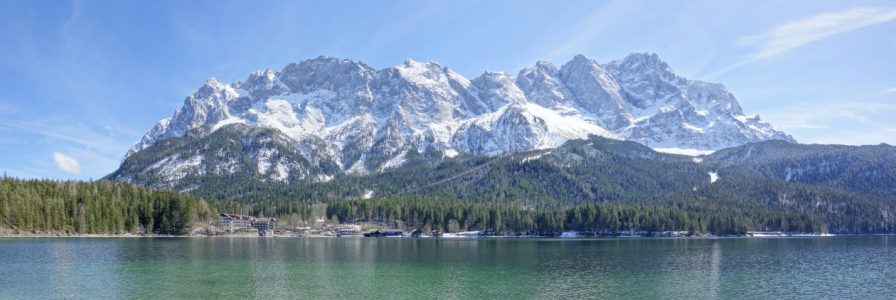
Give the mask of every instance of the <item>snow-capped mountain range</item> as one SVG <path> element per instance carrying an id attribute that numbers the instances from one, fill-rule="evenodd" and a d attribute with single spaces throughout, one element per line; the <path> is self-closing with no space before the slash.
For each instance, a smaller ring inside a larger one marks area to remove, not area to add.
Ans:
<path id="1" fill-rule="evenodd" d="M 793 138 L 760 120 L 758 116 L 746 117 L 734 96 L 721 85 L 678 77 L 656 54 L 633 53 L 622 60 L 601 64 L 580 54 L 559 68 L 548 62 L 539 62 L 513 76 L 504 73 L 487 72 L 471 80 L 436 62 L 423 63 L 407 60 L 401 65 L 378 70 L 358 61 L 323 56 L 288 65 L 279 71 L 267 70 L 252 73 L 246 81 L 226 84 L 212 78 L 188 97 L 172 117 L 159 121 L 128 153 L 125 159 L 167 138 L 182 137 L 198 127 L 207 135 L 233 124 L 274 129 L 302 156 L 314 163 L 321 160 L 332 161 L 342 173 L 367 173 L 400 166 L 408 151 L 434 148 L 450 156 L 462 152 L 494 155 L 516 150 L 554 148 L 571 139 L 586 138 L 590 135 L 635 141 L 654 148 L 713 150 L 764 140 L 781 140 L 795 142 Z M 277 156 L 277 149 L 266 149 L 253 157 L 260 166 Z M 290 163 L 276 164 L 281 170 L 277 180 L 289 181 Z M 200 164 L 202 159 L 184 159 L 185 163 Z"/>

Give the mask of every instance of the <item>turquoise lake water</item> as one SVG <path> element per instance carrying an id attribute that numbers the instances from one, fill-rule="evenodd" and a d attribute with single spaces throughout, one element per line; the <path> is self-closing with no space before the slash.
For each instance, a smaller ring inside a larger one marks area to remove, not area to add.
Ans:
<path id="1" fill-rule="evenodd" d="M 855 236 L 845 237 L 626 239 L 504 239 L 366 238 L 0 238 L 0 298 L 91 298 L 161 299 L 178 298 L 411 299 L 569 299 L 592 298 L 704 299 L 790 299 L 794 298 L 865 299 L 896 299 L 896 236 Z"/>

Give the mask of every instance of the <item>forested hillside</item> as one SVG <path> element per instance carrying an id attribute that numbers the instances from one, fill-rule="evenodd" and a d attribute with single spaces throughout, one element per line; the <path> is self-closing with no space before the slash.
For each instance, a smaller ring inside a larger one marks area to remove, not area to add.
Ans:
<path id="1" fill-rule="evenodd" d="M 421 228 L 449 231 L 480 230 L 499 233 L 553 235 L 568 230 L 605 234 L 629 230 L 648 232 L 679 231 L 719 234 L 740 234 L 752 230 L 778 230 L 787 232 L 892 233 L 896 227 L 896 221 L 889 216 L 896 206 L 893 197 L 838 189 L 826 184 L 810 184 L 769 178 L 758 166 L 719 157 L 738 157 L 722 151 L 719 156 L 698 158 L 658 153 L 637 143 L 595 138 L 571 141 L 556 149 L 513 153 L 501 156 L 480 156 L 464 154 L 451 158 L 434 149 L 407 155 L 415 158 L 400 169 L 372 175 L 357 176 L 343 175 L 324 183 L 293 184 L 261 182 L 245 174 L 198 177 L 190 183 L 192 196 L 171 191 L 152 190 L 105 180 L 95 182 L 27 181 L 5 178 L 0 186 L 0 213 L 3 228 L 21 231 L 89 233 L 147 232 L 185 234 L 195 221 L 213 217 L 219 211 L 278 217 L 280 226 L 294 226 L 325 218 L 351 222 L 370 222 L 410 229 Z M 759 161 L 763 152 L 755 152 L 753 160 Z M 208 203 L 193 197 L 212 199 Z"/>
<path id="2" fill-rule="evenodd" d="M 425 231 L 430 229 L 451 232 L 474 230 L 512 235 L 529 234 L 545 236 L 556 236 L 567 230 L 573 230 L 592 235 L 613 235 L 626 231 L 636 231 L 651 235 L 667 231 L 686 231 L 696 234 L 743 234 L 747 231 L 760 230 L 769 230 L 798 233 L 827 233 L 826 225 L 813 216 L 806 214 L 757 209 L 748 211 L 714 207 L 706 208 L 691 207 L 687 209 L 649 205 L 627 205 L 591 203 L 567 208 L 540 210 L 526 209 L 518 205 L 492 205 L 465 203 L 437 198 L 410 196 L 411 197 L 344 200 L 328 204 L 327 213 L 343 221 L 381 222 L 399 228 L 421 228 Z"/>
<path id="3" fill-rule="evenodd" d="M 723 162 L 747 167 L 757 171 L 763 176 L 770 179 L 826 186 L 844 190 L 890 197 L 896 197 L 896 148 L 885 144 L 862 146 L 828 145 L 809 145 L 795 144 L 778 141 L 767 141 L 721 150 L 707 157 L 708 161 Z"/>
<path id="4" fill-rule="evenodd" d="M 490 215 L 501 215 L 506 225 L 488 221 L 474 213 L 455 214 L 452 218 L 434 217 L 428 219 L 432 226 L 446 226 L 450 219 L 481 229 L 509 228 L 514 231 L 538 229 L 612 230 L 617 227 L 596 227 L 561 218 L 575 209 L 598 204 L 635 209 L 642 218 L 649 210 L 664 209 L 688 216 L 687 221 L 660 221 L 675 229 L 699 229 L 714 233 L 742 233 L 747 230 L 820 231 L 828 230 L 833 233 L 886 233 L 896 231 L 896 219 L 890 217 L 896 209 L 896 198 L 841 189 L 822 184 L 811 184 L 773 179 L 750 167 L 716 159 L 691 157 L 658 153 L 638 143 L 595 138 L 571 141 L 556 149 L 515 153 L 502 156 L 461 155 L 450 159 L 431 149 L 425 154 L 412 154 L 420 158 L 398 170 L 363 176 L 340 176 L 329 182 L 306 184 L 261 183 L 247 176 L 210 177 L 190 193 L 198 197 L 215 200 L 219 209 L 232 211 L 239 210 L 288 219 L 330 218 L 335 214 L 341 219 L 399 220 L 407 224 L 415 219 L 413 207 L 428 207 L 416 212 L 418 221 L 423 214 L 445 215 L 450 206 L 461 205 L 465 211 L 488 210 Z M 312 216 L 310 206 L 315 203 L 330 203 L 332 208 L 351 204 L 352 210 L 332 210 Z M 360 215 L 364 201 L 375 201 L 385 207 L 372 214 Z M 532 219 L 525 226 L 512 216 L 518 213 Z M 630 221 L 631 224 L 660 224 L 656 222 Z M 553 221 L 540 223 L 534 220 L 547 220 L 550 215 Z M 364 196 L 374 196 L 374 200 L 363 200 Z"/>
<path id="5" fill-rule="evenodd" d="M 178 192 L 147 189 L 130 184 L 118 183 L 106 180 L 91 182 L 40 180 L 22 180 L 4 177 L 0 182 L 0 228 L 7 232 L 22 233 L 36 232 L 43 233 L 114 234 L 132 233 L 147 234 L 151 233 L 170 234 L 184 234 L 189 233 L 195 222 L 208 220 L 216 215 L 216 210 L 203 200 Z"/>

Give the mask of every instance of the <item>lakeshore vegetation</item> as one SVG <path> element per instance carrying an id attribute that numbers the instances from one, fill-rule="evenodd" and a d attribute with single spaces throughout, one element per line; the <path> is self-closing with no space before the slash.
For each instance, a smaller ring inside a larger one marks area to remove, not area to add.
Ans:
<path id="1" fill-rule="evenodd" d="M 147 189 L 130 184 L 120 183 L 105 180 L 90 182 L 39 180 L 22 180 L 4 177 L 0 182 L 0 228 L 22 233 L 34 232 L 43 233 L 114 234 L 135 233 L 188 234 L 197 220 L 205 220 L 214 216 L 217 212 L 205 201 L 180 192 Z"/>
<path id="2" fill-rule="evenodd" d="M 54 232 L 104 234 L 139 233 L 188 234 L 194 224 L 212 220 L 219 211 L 243 211 L 250 214 L 274 215 L 279 218 L 281 226 L 296 226 L 309 220 L 324 218 L 346 222 L 366 222 L 407 229 L 442 230 L 448 232 L 479 230 L 503 234 L 532 234 L 550 236 L 569 230 L 610 233 L 629 230 L 647 232 L 674 231 L 689 231 L 694 233 L 739 234 L 749 230 L 777 230 L 789 232 L 825 232 L 824 224 L 814 217 L 805 214 L 765 211 L 750 213 L 720 209 L 698 209 L 688 210 L 653 206 L 591 203 L 562 209 L 533 210 L 514 205 L 484 204 L 422 196 L 386 197 L 370 199 L 347 199 L 325 203 L 315 203 L 296 201 L 255 204 L 216 201 L 208 202 L 183 193 L 146 189 L 134 185 L 103 180 L 92 182 L 37 180 L 22 180 L 6 178 L 0 182 L 0 212 L 2 227 L 20 232 Z"/>
<path id="3" fill-rule="evenodd" d="M 205 173 L 186 172 L 173 189 L 187 192 L 151 189 L 114 181 L 111 175 L 100 181 L 84 182 L 3 178 L 0 187 L 0 228 L 6 232 L 130 233 L 187 234 L 195 224 L 207 224 L 221 212 L 278 218 L 279 227 L 304 226 L 322 219 L 395 228 L 452 231 L 480 230 L 502 234 L 531 234 L 551 236 L 569 230 L 599 233 L 685 231 L 700 234 L 742 234 L 748 231 L 779 231 L 793 233 L 867 234 L 896 232 L 896 198 L 888 192 L 892 187 L 892 163 L 885 163 L 888 146 L 851 148 L 808 147 L 819 153 L 810 155 L 787 148 L 792 146 L 779 143 L 759 143 L 700 159 L 657 153 L 641 144 L 594 138 L 587 140 L 573 140 L 556 149 L 519 152 L 500 156 L 459 155 L 451 158 L 434 149 L 408 151 L 403 167 L 365 175 L 340 174 L 325 182 L 306 182 L 297 173 L 289 183 L 270 180 L 254 168 L 223 175 L 213 170 L 253 166 L 242 157 L 243 165 L 222 166 L 220 160 L 206 158 Z M 770 170 L 820 164 L 842 164 L 840 176 L 804 171 L 800 183 L 775 178 Z M 169 148 L 157 145 L 135 154 L 123 164 L 136 168 L 167 157 Z M 143 185 L 154 186 L 158 178 L 148 171 Z M 801 153 L 796 159 L 774 158 L 790 152 Z M 759 167 L 739 164 L 746 157 Z M 844 158 L 847 152 L 860 158 Z"/>

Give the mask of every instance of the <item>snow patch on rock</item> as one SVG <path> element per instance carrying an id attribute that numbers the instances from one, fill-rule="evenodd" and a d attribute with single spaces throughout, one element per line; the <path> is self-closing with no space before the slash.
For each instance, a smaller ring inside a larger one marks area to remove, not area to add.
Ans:
<path id="1" fill-rule="evenodd" d="M 670 154 L 674 154 L 690 156 L 700 156 L 712 154 L 715 151 L 709 150 L 686 149 L 672 148 L 653 148 L 653 150 L 658 152 Z"/>
<path id="2" fill-rule="evenodd" d="M 407 150 L 405 150 L 385 163 L 380 169 L 380 171 L 397 168 L 401 166 L 406 162 L 406 158 Z"/>
<path id="3" fill-rule="evenodd" d="M 371 171 L 365 167 L 368 158 L 387 153 L 386 163 L 374 171 L 398 167 L 405 162 L 406 149 L 415 148 L 419 151 L 432 146 L 451 158 L 462 152 L 495 155 L 515 151 L 552 148 L 572 139 L 582 139 L 595 135 L 607 138 L 631 140 L 653 147 L 656 151 L 694 156 L 706 155 L 717 149 L 768 139 L 793 141 L 792 137 L 774 129 L 756 115 L 746 117 L 733 95 L 721 85 L 686 79 L 678 76 L 654 54 L 633 53 L 622 60 L 601 64 L 580 54 L 559 68 L 547 62 L 538 62 L 533 69 L 524 69 L 514 78 L 502 72 L 486 72 L 472 81 L 435 62 L 422 63 L 408 60 L 402 65 L 376 70 L 361 62 L 324 56 L 287 65 L 280 71 L 266 70 L 252 73 L 245 81 L 226 85 L 213 78 L 188 97 L 172 117 L 161 120 L 128 152 L 129 156 L 165 138 L 185 136 L 193 128 L 209 126 L 215 131 L 232 124 L 275 129 L 280 132 L 312 162 L 330 158 L 344 173 L 365 174 Z M 272 161 L 260 150 L 256 167 L 276 180 L 289 181 L 288 175 L 297 165 L 288 161 L 280 161 L 275 170 L 270 170 Z M 237 173 L 240 164 L 233 162 L 214 172 Z M 194 162 L 168 160 L 189 169 Z"/>

